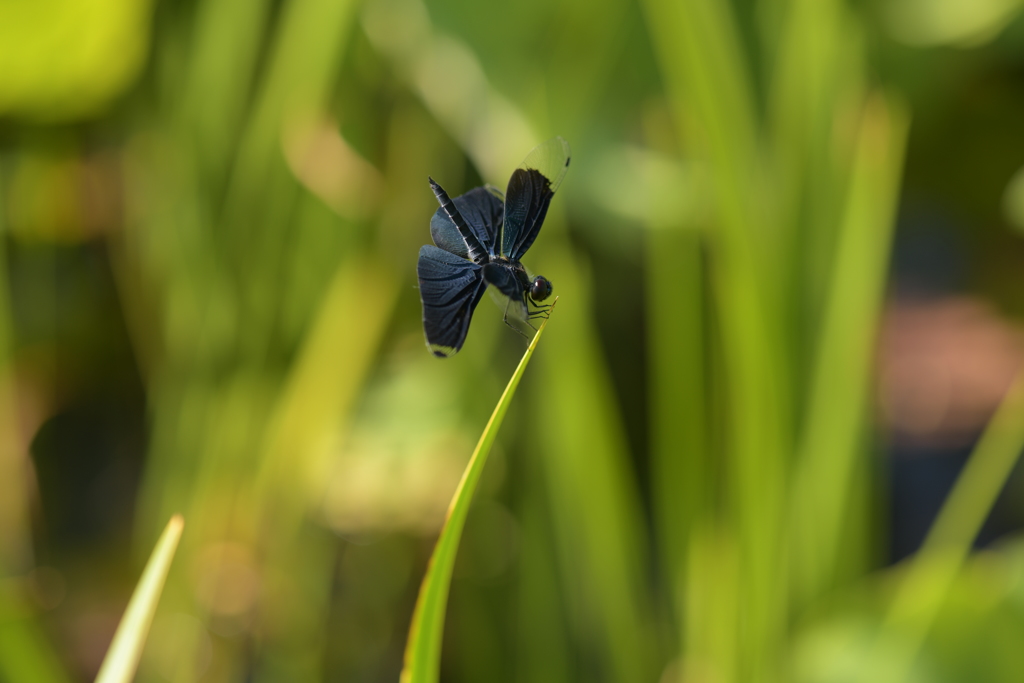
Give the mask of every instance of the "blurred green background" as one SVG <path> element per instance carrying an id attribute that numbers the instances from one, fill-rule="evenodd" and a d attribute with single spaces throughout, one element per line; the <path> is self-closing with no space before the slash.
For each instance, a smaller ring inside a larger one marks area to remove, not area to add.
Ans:
<path id="1" fill-rule="evenodd" d="M 895 681 L 1020 681 L 1024 675 L 1024 484 L 1014 472 L 1024 438 L 1024 382 L 1015 379 L 1024 350 L 1024 3 L 1020 0 L 528 0 L 502 4 L 461 0 L 0 1 L 0 681 L 42 683 L 92 680 L 155 537 L 175 511 L 185 515 L 185 533 L 141 662 L 138 681 L 396 681 L 417 586 L 462 467 L 526 344 L 482 301 L 462 353 L 442 362 L 424 349 L 414 263 L 436 204 L 425 181 L 431 174 L 454 196 L 486 181 L 501 186 L 533 145 L 559 134 L 571 142 L 574 162 L 525 265 L 551 279 L 561 300 L 504 425 L 467 524 L 451 590 L 441 681 L 675 683 Z"/>

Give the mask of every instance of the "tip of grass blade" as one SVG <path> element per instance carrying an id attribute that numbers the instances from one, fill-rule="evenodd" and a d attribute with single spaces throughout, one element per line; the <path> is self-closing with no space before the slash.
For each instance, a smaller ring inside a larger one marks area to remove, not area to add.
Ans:
<path id="1" fill-rule="evenodd" d="M 170 520 L 155 547 L 131 598 L 96 678 L 96 683 L 127 683 L 133 679 L 172 559 L 183 529 L 184 521 L 180 514 L 175 514 Z"/>
<path id="2" fill-rule="evenodd" d="M 536 346 L 538 340 L 547 324 L 551 314 L 554 310 L 559 297 L 557 295 L 550 305 L 547 311 L 547 315 L 544 317 L 540 327 L 532 339 L 527 351 L 528 354 L 532 353 Z"/>
<path id="3" fill-rule="evenodd" d="M 548 310 L 549 316 L 545 318 L 530 343 L 497 404 L 468 463 L 450 504 L 446 518 L 423 579 L 410 626 L 400 683 L 436 683 L 438 679 L 442 639 L 450 581 L 461 535 L 476 486 L 490 450 L 518 384 L 544 330 L 557 301 L 557 296 Z"/>

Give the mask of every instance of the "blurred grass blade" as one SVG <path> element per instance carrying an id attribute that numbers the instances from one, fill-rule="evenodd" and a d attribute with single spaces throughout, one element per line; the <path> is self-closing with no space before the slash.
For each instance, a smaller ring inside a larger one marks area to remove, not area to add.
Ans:
<path id="1" fill-rule="evenodd" d="M 849 543 L 842 532 L 850 511 L 851 486 L 858 458 L 864 456 L 860 447 L 867 413 L 875 331 L 884 293 L 891 238 L 903 165 L 903 153 L 909 120 L 902 106 L 892 98 L 877 94 L 865 102 L 852 163 L 845 209 L 837 234 L 838 245 L 819 340 L 794 486 L 793 527 L 800 535 L 795 565 L 793 589 L 799 599 L 811 600 L 832 585 L 842 563 L 844 549 Z"/>
<path id="2" fill-rule="evenodd" d="M 859 680 L 878 683 L 907 681 L 914 662 L 940 611 L 981 527 L 1024 449 L 1024 371 L 1019 371 L 1014 383 L 988 425 L 954 486 L 921 549 L 913 558 L 903 577 L 875 643 L 875 652 L 869 657 Z"/>
<path id="3" fill-rule="evenodd" d="M 397 286 L 382 264 L 370 254 L 358 253 L 342 262 L 328 286 L 320 309 L 314 317 L 300 352 L 282 388 L 268 428 L 255 485 L 257 502 L 265 507 L 267 529 L 276 530 L 266 538 L 292 539 L 305 511 L 305 498 L 310 488 L 327 479 L 328 457 L 323 446 L 332 430 L 339 430 L 339 416 L 347 416 L 370 368 L 391 315 L 397 293 Z M 355 316 L 360 319 L 361 334 L 352 334 L 350 322 Z M 275 504 L 287 499 L 285 509 Z"/>
<path id="4" fill-rule="evenodd" d="M 176 514 L 170 520 L 154 550 L 119 625 L 96 679 L 96 683 L 119 683 L 132 681 L 167 574 L 183 529 L 183 518 Z"/>
<path id="5" fill-rule="evenodd" d="M 421 587 L 410 628 L 403 669 L 400 679 L 401 683 L 434 683 L 438 680 L 441 645 L 450 581 L 461 535 L 472 501 L 473 495 L 492 445 L 526 367 L 547 324 L 546 319 L 534 337 L 508 384 L 483 432 L 450 504 L 446 521 L 438 540 Z"/>
<path id="6" fill-rule="evenodd" d="M 921 47 L 930 47 L 944 45 L 963 47 L 976 47 L 994 40 L 1013 20 L 1020 12 L 1023 3 L 1019 0 L 895 0 L 884 4 L 882 17 L 891 35 L 906 44 Z"/>
<path id="7" fill-rule="evenodd" d="M 649 537 L 635 473 L 631 466 L 629 445 L 612 376 L 598 341 L 596 322 L 591 316 L 595 286 L 578 256 L 565 240 L 557 248 L 548 243 L 542 271 L 559 273 L 558 290 L 575 304 L 561 313 L 559 334 L 548 341 L 536 390 L 531 423 L 540 435 L 531 453 L 542 465 L 561 576 L 559 586 L 567 619 L 577 639 L 572 644 L 595 659 L 606 683 L 628 683 L 657 680 L 654 669 L 661 656 L 647 577 L 650 573 Z"/>
<path id="8" fill-rule="evenodd" d="M 690 531 L 700 517 L 707 514 L 712 502 L 712 494 L 707 483 L 712 476 L 713 460 L 709 457 L 708 438 L 705 429 L 708 411 L 705 392 L 707 352 L 705 345 L 705 265 L 701 254 L 702 242 L 696 226 L 655 226 L 648 237 L 647 293 L 650 309 L 659 312 L 647 322 L 651 332 L 648 343 L 650 400 L 651 488 L 664 574 L 676 590 L 684 587 L 675 578 L 681 576 Z"/>
<path id="9" fill-rule="evenodd" d="M 719 202 L 736 199 L 727 195 L 744 187 L 749 192 L 758 151 L 756 112 L 748 64 L 731 3 L 722 3 L 711 0 L 646 0 L 647 23 L 667 90 L 680 121 L 684 121 L 683 112 L 694 112 L 684 125 L 699 128 L 699 135 L 692 136 L 694 144 L 703 144 L 703 149 L 720 180 L 713 185 Z M 741 216 L 731 215 L 730 219 L 737 222 L 722 227 L 740 230 L 750 227 Z M 735 211 L 746 205 L 745 195 L 740 195 Z"/>
<path id="10" fill-rule="evenodd" d="M 729 602 L 744 608 L 744 627 L 737 632 L 737 680 L 754 681 L 771 680 L 786 629 L 786 593 L 781 591 L 783 566 L 775 540 L 783 533 L 787 454 L 793 450 L 789 430 L 795 385 L 789 382 L 779 279 L 772 276 L 779 246 L 771 237 L 777 230 L 775 210 L 765 194 L 766 181 L 752 74 L 742 37 L 742 26 L 732 4 L 707 0 L 645 0 L 647 24 L 686 153 L 704 164 L 713 179 L 708 227 L 710 297 L 719 314 L 721 360 L 724 370 L 724 420 L 729 426 L 723 442 L 723 498 L 731 524 L 735 524 L 739 570 Z M 717 610 L 706 611 L 716 622 L 690 628 L 724 629 L 729 615 Z M 733 664 L 719 661 L 711 667 L 725 671 Z"/>

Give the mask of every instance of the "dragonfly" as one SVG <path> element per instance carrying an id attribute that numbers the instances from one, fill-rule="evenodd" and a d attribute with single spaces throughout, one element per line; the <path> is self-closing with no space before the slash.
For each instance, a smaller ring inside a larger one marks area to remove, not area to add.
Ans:
<path id="1" fill-rule="evenodd" d="M 434 245 L 425 245 L 420 249 L 417 270 L 423 313 L 423 323 L 427 347 L 437 357 L 450 357 L 462 349 L 473 313 L 488 286 L 505 302 L 504 322 L 523 335 L 523 331 L 509 322 L 509 313 L 532 327 L 530 320 L 548 315 L 551 306 L 540 303 L 552 296 L 552 283 L 544 276 L 531 276 L 521 262 L 521 258 L 536 240 L 551 201 L 567 172 L 570 161 L 570 149 L 564 138 L 556 137 L 535 147 L 512 174 L 504 193 L 490 185 L 475 188 L 453 199 L 431 178 L 427 178 L 440 207 L 431 218 L 430 231 Z"/>

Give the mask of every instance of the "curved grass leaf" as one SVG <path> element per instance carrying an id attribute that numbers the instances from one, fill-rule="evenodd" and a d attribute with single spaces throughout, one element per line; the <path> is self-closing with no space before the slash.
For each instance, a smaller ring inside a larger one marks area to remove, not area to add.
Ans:
<path id="1" fill-rule="evenodd" d="M 979 531 L 1005 485 L 1024 448 L 1024 371 L 1019 371 L 1001 404 L 989 422 L 947 498 L 921 548 L 907 566 L 875 641 L 857 680 L 866 683 L 894 683 L 910 680 L 914 664 L 948 597 L 953 584 L 964 565 Z"/>
<path id="2" fill-rule="evenodd" d="M 406 648 L 403 670 L 400 679 L 400 683 L 434 683 L 438 680 L 441 645 L 451 576 L 462 532 L 475 490 L 490 450 L 521 378 L 547 323 L 546 319 L 534 337 L 510 380 L 482 434 L 449 506 L 448 513 L 422 583 L 413 616 Z"/>
<path id="3" fill-rule="evenodd" d="M 184 525 L 181 515 L 174 515 L 162 534 L 138 583 L 96 678 L 96 683 L 125 683 L 133 679 L 135 672 L 160 595 Z"/>

